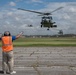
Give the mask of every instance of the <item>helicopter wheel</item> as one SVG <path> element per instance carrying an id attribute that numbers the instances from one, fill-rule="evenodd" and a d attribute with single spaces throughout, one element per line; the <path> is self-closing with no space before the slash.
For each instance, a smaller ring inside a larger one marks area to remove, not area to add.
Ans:
<path id="1" fill-rule="evenodd" d="M 46 29 L 49 30 L 49 29 L 50 28 Z"/>
<path id="2" fill-rule="evenodd" d="M 53 25 L 53 27 L 57 27 L 57 25 Z"/>
<path id="3" fill-rule="evenodd" d="M 42 29 L 42 24 L 41 27 Z"/>

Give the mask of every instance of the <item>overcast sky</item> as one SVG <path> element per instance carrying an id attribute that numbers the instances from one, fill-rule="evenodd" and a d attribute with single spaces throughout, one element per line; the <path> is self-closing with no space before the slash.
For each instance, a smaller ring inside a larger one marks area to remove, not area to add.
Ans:
<path id="1" fill-rule="evenodd" d="M 49 35 L 58 34 L 59 29 L 60 30 L 63 30 L 64 34 L 70 33 L 72 34 L 76 34 L 76 4 L 75 0 L 0 0 L 0 33 L 3 33 L 5 31 L 9 31 L 13 34 L 16 34 L 22 31 L 24 31 L 24 34 L 27 35 Z M 53 21 L 55 21 L 57 26 L 57 28 L 50 28 L 49 32 L 48 30 L 47 32 L 47 28 L 41 28 L 40 26 L 41 18 L 42 17 L 38 16 L 38 14 L 25 11 L 19 10 L 16 9 L 19 8 L 20 8 L 32 10 L 43 12 L 50 12 L 56 9 L 57 8 L 59 7 L 64 7 L 64 8 L 57 11 L 53 13 L 52 12 Z M 28 27 L 28 25 L 29 25 L 31 24 L 34 26 L 32 27 Z"/>

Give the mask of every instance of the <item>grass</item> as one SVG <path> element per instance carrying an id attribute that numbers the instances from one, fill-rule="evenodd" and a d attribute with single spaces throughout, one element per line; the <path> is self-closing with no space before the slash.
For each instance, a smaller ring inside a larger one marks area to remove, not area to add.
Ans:
<path id="1" fill-rule="evenodd" d="M 27 46 L 25 47 L 30 46 L 28 47 L 32 46 L 30 47 L 34 46 L 32 47 L 36 46 L 38 47 L 41 46 L 39 47 L 46 46 L 76 46 L 76 38 L 70 37 L 61 37 L 57 38 L 53 37 L 55 38 L 21 38 L 15 41 L 14 42 L 14 46 L 20 46 L 24 47 Z"/>
<path id="2" fill-rule="evenodd" d="M 14 41 L 13 43 L 15 47 L 42 47 L 55 46 L 76 46 L 76 38 L 70 37 L 57 37 L 59 38 L 55 37 L 54 38 L 52 37 L 50 38 L 20 38 Z M 1 43 L 0 45 L 1 47 Z"/>

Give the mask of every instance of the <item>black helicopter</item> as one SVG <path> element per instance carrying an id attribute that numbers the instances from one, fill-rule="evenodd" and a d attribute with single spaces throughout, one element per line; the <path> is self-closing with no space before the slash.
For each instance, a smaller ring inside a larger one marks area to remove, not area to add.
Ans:
<path id="1" fill-rule="evenodd" d="M 17 9 L 20 10 L 31 12 L 36 13 L 41 15 L 38 16 L 42 16 L 41 23 L 41 27 L 48 27 L 47 31 L 48 29 L 49 31 L 49 28 L 57 27 L 58 26 L 54 24 L 56 23 L 52 21 L 52 19 L 53 21 L 52 16 L 49 16 L 53 14 L 52 13 L 64 7 L 60 7 L 50 12 L 45 13 L 36 11 L 28 10 L 20 8 Z"/>

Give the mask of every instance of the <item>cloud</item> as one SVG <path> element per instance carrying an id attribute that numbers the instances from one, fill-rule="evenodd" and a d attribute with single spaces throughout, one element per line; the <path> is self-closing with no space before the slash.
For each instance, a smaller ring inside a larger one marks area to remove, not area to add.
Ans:
<path id="1" fill-rule="evenodd" d="M 8 21 L 5 21 L 9 26 L 10 22 Z"/>
<path id="2" fill-rule="evenodd" d="M 50 28 L 49 32 L 48 30 L 47 32 L 47 28 L 42 28 L 40 27 L 41 23 L 40 25 L 41 20 L 41 16 L 37 16 L 38 14 L 33 13 L 19 10 L 11 8 L 11 10 L 4 10 L 0 12 L 0 27 L 1 25 L 0 29 L 0 32 L 2 32 L 6 30 L 8 30 L 12 32 L 13 34 L 16 33 L 21 32 L 19 31 L 24 31 L 26 35 L 34 35 L 34 34 L 38 35 L 36 34 L 40 35 L 38 34 L 43 35 L 50 35 L 57 34 L 58 31 L 62 29 L 65 34 L 69 33 L 73 33 L 76 34 L 76 11 L 75 7 L 76 9 L 75 3 L 76 5 L 76 2 L 66 2 L 60 3 L 56 2 L 56 3 L 55 2 L 51 3 L 46 4 L 45 8 L 43 8 L 36 11 L 46 12 L 50 12 L 58 8 L 59 7 L 63 6 L 64 8 L 57 11 L 53 12 L 51 16 L 53 17 L 53 23 L 55 20 L 57 27 L 58 28 Z M 38 2 L 42 0 L 40 0 L 30 0 L 33 2 Z M 27 26 L 29 25 L 31 24 L 34 26 L 30 28 L 30 27 Z M 11 3 L 11 7 L 13 5 L 14 7 L 13 3 Z"/>
<path id="3" fill-rule="evenodd" d="M 69 11 L 74 12 L 76 13 L 76 9 L 73 7 L 72 6 L 69 10 Z"/>
<path id="4" fill-rule="evenodd" d="M 13 12 L 8 12 L 7 14 L 8 16 L 12 16 Z"/>
<path id="5" fill-rule="evenodd" d="M 17 17 L 14 18 L 18 21 L 19 21 L 21 20 Z"/>
<path id="6" fill-rule="evenodd" d="M 16 3 L 14 2 L 10 2 L 9 5 L 12 6 L 16 6 Z"/>
<path id="7" fill-rule="evenodd" d="M 41 0 L 27 0 L 24 2 L 30 4 L 35 3 L 33 4 L 38 5 L 38 3 L 42 3 L 40 4 L 45 3 Z"/>
<path id="8" fill-rule="evenodd" d="M 19 2 L 24 0 L 16 0 L 16 2 Z"/>
<path id="9" fill-rule="evenodd" d="M 40 0 L 31 0 L 31 2 L 35 2 L 42 3 L 42 1 Z"/>

